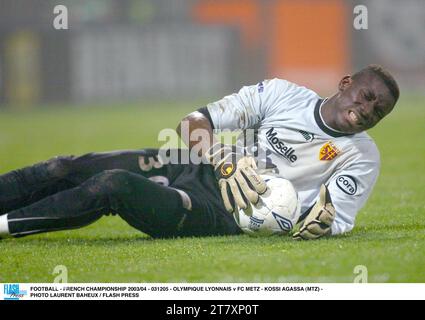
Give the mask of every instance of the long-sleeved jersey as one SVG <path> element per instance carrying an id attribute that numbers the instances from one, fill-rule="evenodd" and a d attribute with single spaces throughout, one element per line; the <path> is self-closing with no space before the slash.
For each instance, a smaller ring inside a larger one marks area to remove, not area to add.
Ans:
<path id="1" fill-rule="evenodd" d="M 275 167 L 275 172 L 282 177 L 291 181 L 298 192 L 301 203 L 301 212 L 306 212 L 317 200 L 321 184 L 327 184 L 337 213 L 332 228 L 332 234 L 339 234 L 350 231 L 354 225 L 356 215 L 370 195 L 379 174 L 380 164 L 379 152 L 374 142 L 365 132 L 357 134 L 345 134 L 328 127 L 321 115 L 321 107 L 324 101 L 318 94 L 306 88 L 281 79 L 264 80 L 256 85 L 243 87 L 239 92 L 225 97 L 221 100 L 207 105 L 208 110 L 214 129 L 222 130 L 224 129 L 249 131 L 253 129 L 257 147 L 267 151 L 267 165 Z"/>

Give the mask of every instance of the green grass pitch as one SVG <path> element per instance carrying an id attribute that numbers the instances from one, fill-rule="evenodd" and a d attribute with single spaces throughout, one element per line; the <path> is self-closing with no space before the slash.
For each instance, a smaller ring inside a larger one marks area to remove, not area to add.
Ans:
<path id="1" fill-rule="evenodd" d="M 397 108 L 382 124 L 370 131 L 381 151 L 382 163 L 381 175 L 371 198 L 358 216 L 355 229 L 348 235 L 312 242 L 294 242 L 289 237 L 253 238 L 246 236 L 153 240 L 133 229 L 116 217 L 105 217 L 91 226 L 78 230 L 39 235 L 17 240 L 11 239 L 0 241 L 0 282 L 54 282 L 53 270 L 58 264 L 68 267 L 68 282 L 352 282 L 355 277 L 353 271 L 356 265 L 367 266 L 369 282 L 425 282 L 425 111 L 420 98 L 402 98 Z M 174 128 L 181 117 L 201 104 L 147 103 L 114 106 L 49 109 L 22 113 L 7 111 L 0 112 L 0 173 L 59 155 L 158 146 L 157 135 L 161 128 Z"/>

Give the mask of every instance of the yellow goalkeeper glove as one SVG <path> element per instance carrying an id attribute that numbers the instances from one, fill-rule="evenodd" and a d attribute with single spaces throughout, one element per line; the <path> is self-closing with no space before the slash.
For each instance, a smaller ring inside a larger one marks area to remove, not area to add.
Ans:
<path id="1" fill-rule="evenodd" d="M 263 179 L 256 173 L 257 166 L 253 157 L 240 155 L 237 154 L 232 146 L 225 145 L 218 143 L 213 146 L 207 151 L 206 156 L 207 160 L 213 165 L 216 177 L 218 181 L 222 197 L 225 207 L 228 212 L 234 212 L 237 208 L 246 209 L 250 203 L 256 204 L 259 200 L 259 195 L 264 194 L 267 190 L 267 186 Z"/>
<path id="2" fill-rule="evenodd" d="M 320 189 L 319 199 L 313 207 L 302 224 L 298 232 L 293 235 L 293 239 L 298 240 L 314 240 L 331 234 L 331 226 L 335 219 L 336 213 L 335 209 L 332 203 L 331 197 L 328 188 L 323 184 Z"/>

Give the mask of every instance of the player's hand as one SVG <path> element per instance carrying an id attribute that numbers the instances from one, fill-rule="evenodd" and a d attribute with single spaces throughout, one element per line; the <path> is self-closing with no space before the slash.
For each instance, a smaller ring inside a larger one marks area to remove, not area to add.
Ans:
<path id="1" fill-rule="evenodd" d="M 256 204 L 259 200 L 259 196 L 267 191 L 267 186 L 263 179 L 256 173 L 257 166 L 253 157 L 238 155 L 232 147 L 220 144 L 216 144 L 210 148 L 206 154 L 206 158 L 214 167 L 216 177 L 219 183 L 221 193 L 226 210 L 233 213 L 237 207 L 244 209 L 248 208 L 250 203 Z"/>
<path id="2" fill-rule="evenodd" d="M 319 199 L 313 207 L 301 226 L 298 232 L 293 235 L 293 239 L 298 240 L 312 240 L 320 238 L 331 234 L 331 226 L 335 218 L 336 212 L 332 202 L 328 188 L 323 184 L 320 189 Z"/>

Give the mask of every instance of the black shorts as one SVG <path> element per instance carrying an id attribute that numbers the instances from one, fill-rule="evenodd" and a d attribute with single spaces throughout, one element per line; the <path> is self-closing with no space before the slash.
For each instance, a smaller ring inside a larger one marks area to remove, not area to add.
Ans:
<path id="1" fill-rule="evenodd" d="M 141 168 L 143 175 L 152 180 L 184 192 L 190 197 L 192 206 L 191 211 L 187 210 L 187 215 L 182 225 L 177 228 L 172 236 L 197 236 L 220 235 L 233 235 L 243 233 L 234 220 L 233 215 L 227 212 L 224 206 L 216 178 L 212 166 L 204 164 L 165 164 L 161 168 L 149 167 L 144 167 L 142 163 Z M 148 156 L 153 154 L 157 154 L 159 150 L 151 149 L 146 149 L 142 151 Z"/>

